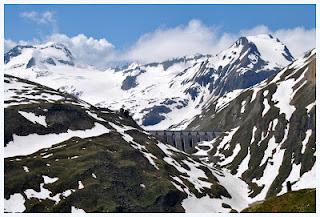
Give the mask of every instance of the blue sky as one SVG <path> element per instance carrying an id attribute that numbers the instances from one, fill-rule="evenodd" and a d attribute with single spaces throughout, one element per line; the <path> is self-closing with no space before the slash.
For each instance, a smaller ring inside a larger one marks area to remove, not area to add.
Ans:
<path id="1" fill-rule="evenodd" d="M 50 34 L 52 30 L 50 26 L 40 26 L 35 23 L 22 18 L 20 14 L 26 11 L 52 11 L 54 12 L 58 27 L 57 31 L 72 36 L 80 33 L 97 38 L 107 37 L 114 45 L 119 46 L 133 43 L 138 37 L 144 33 L 152 31 L 161 26 L 172 27 L 178 25 L 185 24 L 192 19 L 198 19 L 208 26 L 212 25 L 220 27 L 221 31 L 225 31 L 233 33 L 245 28 L 250 28 L 262 24 L 268 26 L 272 31 L 281 28 L 291 28 L 297 26 L 303 26 L 307 28 L 315 27 L 315 7 L 311 5 L 5 5 L 5 38 L 9 38 L 15 40 L 29 40 L 33 38 L 43 37 L 46 34 Z"/>
<path id="2" fill-rule="evenodd" d="M 280 30 L 285 30 L 298 28 L 303 28 L 304 31 L 315 28 L 315 5 L 5 5 L 5 39 L 9 39 L 16 42 L 21 40 L 26 41 L 36 40 L 45 41 L 50 35 L 59 33 L 71 37 L 83 34 L 87 37 L 91 37 L 95 39 L 104 39 L 114 47 L 118 52 L 122 52 L 137 46 L 146 35 L 158 36 L 155 32 L 160 29 L 164 31 L 182 27 L 178 33 L 184 33 L 191 21 L 196 20 L 200 22 L 201 30 L 206 29 L 206 33 L 212 31 L 216 39 L 227 33 L 231 38 L 238 37 L 245 30 L 253 29 L 263 26 L 265 27 L 263 34 L 267 31 L 274 33 Z M 43 13 L 48 13 L 45 17 Z M 163 38 L 167 35 L 163 33 Z"/>

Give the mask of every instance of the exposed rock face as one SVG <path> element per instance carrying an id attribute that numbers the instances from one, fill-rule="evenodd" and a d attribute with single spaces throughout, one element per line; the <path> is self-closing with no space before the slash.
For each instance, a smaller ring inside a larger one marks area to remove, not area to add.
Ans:
<path id="1" fill-rule="evenodd" d="M 209 162 L 214 162 L 228 169 L 233 174 L 245 180 L 250 186 L 250 196 L 258 200 L 286 192 L 285 183 L 289 180 L 293 185 L 293 190 L 309 187 L 315 187 L 315 135 L 316 118 L 315 113 L 315 77 L 316 71 L 315 67 L 316 59 L 315 50 L 313 50 L 283 69 L 276 75 L 251 88 L 241 91 L 232 92 L 210 104 L 202 114 L 195 118 L 188 128 L 200 130 L 206 130 L 214 128 L 226 132 L 211 142 L 201 145 L 207 149 L 202 151 L 200 146 L 196 155 L 199 155 Z"/>
<path id="2" fill-rule="evenodd" d="M 136 76 L 127 76 L 125 80 L 123 80 L 121 87 L 122 90 L 128 90 L 137 86 L 138 84 L 136 82 Z"/>

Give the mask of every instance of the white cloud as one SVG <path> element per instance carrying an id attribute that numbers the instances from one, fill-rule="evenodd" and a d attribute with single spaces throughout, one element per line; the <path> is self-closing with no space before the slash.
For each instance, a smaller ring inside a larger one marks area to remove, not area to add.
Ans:
<path id="1" fill-rule="evenodd" d="M 6 52 L 13 48 L 14 47 L 18 45 L 24 45 L 35 44 L 35 41 L 33 42 L 21 40 L 17 42 L 10 39 L 4 39 L 4 52 Z"/>
<path id="2" fill-rule="evenodd" d="M 271 31 L 267 26 L 263 25 L 259 25 L 251 29 L 243 30 L 239 34 L 245 36 L 251 35 L 264 34 L 270 34 L 279 39 L 282 43 L 286 45 L 294 57 L 299 57 L 303 55 L 303 53 L 311 49 L 315 48 L 316 44 L 316 31 L 314 28 L 310 29 L 306 29 L 303 27 L 297 27 L 290 29 L 279 29 L 275 31 Z"/>
<path id="3" fill-rule="evenodd" d="M 5 52 L 9 51 L 9 50 L 17 45 L 35 45 L 50 42 L 62 43 L 70 50 L 76 60 L 78 64 L 86 64 L 94 66 L 98 68 L 108 66 L 112 61 L 116 60 L 116 52 L 113 45 L 108 41 L 105 38 L 97 39 L 90 37 L 85 36 L 87 35 L 81 34 L 77 35 L 73 37 L 70 37 L 64 34 L 53 34 L 40 41 L 36 39 L 29 41 L 22 41 L 16 42 L 9 39 L 5 39 L 4 44 L 4 48 Z"/>
<path id="4" fill-rule="evenodd" d="M 198 20 L 191 20 L 187 25 L 183 25 L 171 28 L 159 28 L 152 32 L 143 35 L 126 51 L 120 52 L 106 38 L 97 39 L 81 34 L 72 37 L 62 34 L 53 34 L 40 41 L 34 40 L 30 42 L 20 41 L 19 44 L 33 44 L 44 43 L 50 41 L 63 43 L 71 50 L 78 63 L 93 65 L 100 68 L 110 65 L 111 62 L 132 61 L 147 62 L 160 61 L 172 58 L 199 53 L 204 54 L 215 54 L 224 49 L 228 48 L 236 40 L 241 36 L 264 34 L 268 33 L 280 39 L 288 48 L 295 57 L 299 57 L 305 52 L 315 47 L 315 29 L 307 29 L 300 27 L 289 29 L 279 29 L 275 31 L 271 31 L 267 26 L 262 25 L 249 29 L 244 29 L 235 34 L 221 32 L 218 28 L 207 26 L 202 23 Z M 5 51 L 12 47 L 18 43 L 11 40 L 5 40 Z"/>
<path id="5" fill-rule="evenodd" d="M 150 33 L 141 36 L 137 42 L 124 54 L 124 58 L 131 60 L 135 60 L 147 62 L 154 61 L 160 61 L 165 59 L 198 53 L 215 53 L 230 45 L 234 39 L 230 34 L 220 34 L 216 28 L 205 26 L 198 20 L 191 20 L 186 26 L 179 26 L 172 28 L 162 28 Z"/>
<path id="6" fill-rule="evenodd" d="M 115 58 L 115 50 L 113 44 L 112 44 L 104 38 L 97 39 L 90 37 L 85 36 L 87 35 L 81 34 L 73 37 L 69 37 L 63 34 L 53 34 L 46 39 L 46 41 L 58 42 L 63 44 L 67 46 L 71 51 L 76 60 L 80 63 L 85 64 L 89 64 L 98 67 L 103 67 L 107 65 L 111 61 Z"/>
<path id="7" fill-rule="evenodd" d="M 268 27 L 264 25 L 258 25 L 260 26 L 256 26 L 250 29 L 245 29 L 241 30 L 239 34 L 243 36 L 249 36 L 261 34 L 266 34 L 270 33 L 270 31 Z"/>
<path id="8" fill-rule="evenodd" d="M 9 39 L 5 39 L 4 42 L 4 52 L 7 52 L 8 51 L 17 45 L 18 43 L 14 41 Z"/>
<path id="9" fill-rule="evenodd" d="M 56 23 L 56 19 L 54 17 L 54 12 L 50 11 L 39 12 L 35 11 L 30 11 L 28 12 L 24 12 L 20 13 L 20 16 L 24 18 L 28 19 L 38 24 L 51 24 Z"/>
<path id="10" fill-rule="evenodd" d="M 57 33 L 58 31 L 58 26 L 54 11 L 45 11 L 41 12 L 35 11 L 26 11 L 19 14 L 20 16 L 21 17 L 34 23 L 39 26 L 39 29 L 35 30 L 41 35 L 48 35 L 48 31 L 46 34 L 47 29 L 50 33 L 50 34 Z"/>
<path id="11" fill-rule="evenodd" d="M 293 56 L 297 57 L 301 56 L 305 52 L 315 47 L 316 36 L 315 29 L 306 29 L 302 27 L 298 27 L 290 29 L 279 29 L 275 31 L 271 31 L 266 25 L 260 25 L 250 29 L 245 29 L 236 34 L 225 33 L 221 33 L 218 28 L 210 27 L 205 25 L 198 20 L 191 20 L 186 26 L 179 26 L 172 28 L 166 28 L 158 29 L 152 32 L 142 35 L 139 39 L 123 56 L 124 59 L 146 62 L 159 61 L 180 56 L 189 55 L 198 53 L 207 54 L 215 54 L 228 47 L 241 36 L 255 35 L 260 34 L 270 34 L 276 37 L 286 45 L 291 52 Z"/>
<path id="12" fill-rule="evenodd" d="M 314 29 L 306 29 L 302 27 L 295 27 L 297 28 L 289 29 L 282 29 L 278 30 L 273 33 L 275 37 L 279 38 L 288 48 L 295 57 L 299 57 L 303 55 L 303 53 L 307 51 L 316 47 L 316 30 Z"/>

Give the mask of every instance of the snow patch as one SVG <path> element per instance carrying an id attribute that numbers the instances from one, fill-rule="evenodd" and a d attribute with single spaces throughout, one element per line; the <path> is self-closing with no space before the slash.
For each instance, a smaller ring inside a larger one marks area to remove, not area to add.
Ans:
<path id="1" fill-rule="evenodd" d="M 224 108 L 233 100 L 242 93 L 243 90 L 241 89 L 236 89 L 238 90 L 234 90 L 231 92 L 227 93 L 223 96 L 218 98 L 215 109 L 217 113 L 219 111 L 220 111 Z"/>
<path id="2" fill-rule="evenodd" d="M 316 173 L 316 165 L 313 165 L 312 169 L 306 172 L 301 176 L 300 174 L 301 170 L 301 164 L 295 165 L 297 164 L 292 164 L 292 169 L 289 176 L 287 178 L 283 183 L 281 192 L 277 194 L 280 195 L 281 195 L 287 192 L 287 190 L 285 186 L 288 181 L 290 181 L 292 185 L 292 190 L 294 191 L 302 189 L 312 188 L 316 188 L 317 184 Z"/>
<path id="3" fill-rule="evenodd" d="M 23 155 L 29 155 L 34 153 L 44 148 L 49 148 L 55 144 L 60 143 L 74 137 L 86 138 L 101 135 L 105 133 L 109 133 L 111 131 L 99 123 L 95 123 L 95 125 L 92 129 L 82 130 L 74 130 L 76 131 L 69 130 L 65 133 L 40 135 L 36 134 L 30 134 L 27 136 L 23 136 L 13 135 L 13 141 L 10 141 L 4 149 L 4 156 L 5 158 Z"/>
<path id="4" fill-rule="evenodd" d="M 272 126 L 272 131 L 275 131 L 275 129 L 278 123 L 278 119 L 274 119 L 272 124 L 273 128 Z"/>
<path id="5" fill-rule="evenodd" d="M 78 181 L 78 189 L 83 189 L 84 187 L 83 183 L 80 181 Z"/>
<path id="6" fill-rule="evenodd" d="M 241 114 L 245 112 L 246 99 L 245 101 L 244 99 L 244 102 L 243 100 L 241 104 L 241 108 L 240 112 Z"/>
<path id="7" fill-rule="evenodd" d="M 306 147 L 310 137 L 312 134 L 312 130 L 310 129 L 309 128 L 306 132 L 306 134 L 305 138 L 302 142 L 302 146 L 301 153 L 304 154 Z"/>
<path id="8" fill-rule="evenodd" d="M 140 184 L 140 187 L 145 188 L 147 187 L 143 184 Z"/>
<path id="9" fill-rule="evenodd" d="M 247 170 L 248 170 L 249 166 L 249 162 L 251 158 L 250 152 L 250 148 L 248 146 L 247 154 L 245 158 L 243 159 L 238 167 L 237 172 L 235 176 L 237 177 L 241 177 L 243 173 Z"/>
<path id="10" fill-rule="evenodd" d="M 232 155 L 228 157 L 224 160 L 222 165 L 220 166 L 224 166 L 232 162 L 237 155 L 241 149 L 241 147 L 240 143 L 237 143 L 234 149 L 233 148 L 233 152 Z"/>
<path id="11" fill-rule="evenodd" d="M 187 198 L 182 201 L 182 205 L 186 212 L 189 213 L 208 213 L 225 212 L 229 212 L 230 210 L 231 209 L 223 208 L 222 206 L 223 200 L 221 199 L 211 198 L 207 195 L 205 196 L 200 198 L 194 197 L 196 196 L 191 196 Z"/>
<path id="12" fill-rule="evenodd" d="M 83 209 L 77 208 L 73 206 L 71 206 L 71 213 L 86 213 Z"/>
<path id="13" fill-rule="evenodd" d="M 24 171 L 28 173 L 29 172 L 29 168 L 27 166 L 23 166 Z"/>
<path id="14" fill-rule="evenodd" d="M 234 134 L 237 132 L 240 127 L 237 127 L 230 130 L 230 131 L 225 134 L 228 134 L 224 136 L 222 141 L 220 143 L 217 148 L 219 150 L 223 148 L 225 150 L 229 148 L 229 146 Z"/>
<path id="15" fill-rule="evenodd" d="M 53 178 L 51 178 L 47 176 L 44 175 L 42 176 L 44 180 L 44 184 L 50 184 L 55 182 L 59 179 L 57 177 Z"/>
<path id="16" fill-rule="evenodd" d="M 252 131 L 252 135 L 250 143 L 251 145 L 255 140 L 255 134 L 257 130 L 257 128 L 258 127 L 254 126 Z"/>
<path id="17" fill-rule="evenodd" d="M 95 114 L 89 111 L 86 111 L 87 113 L 88 114 L 95 119 L 99 121 L 106 122 L 106 120 L 103 120 L 105 119 L 99 117 Z"/>
<path id="18" fill-rule="evenodd" d="M 259 187 L 260 186 L 264 186 L 261 192 L 253 199 L 257 200 L 261 200 L 265 199 L 267 193 L 274 179 L 275 179 L 278 174 L 278 172 L 282 163 L 285 151 L 285 149 L 281 149 L 281 145 L 286 139 L 288 135 L 288 128 L 285 129 L 285 134 L 283 140 L 279 144 L 275 142 L 274 135 L 269 141 L 268 146 L 266 151 L 265 152 L 264 158 L 261 162 L 260 167 L 263 163 L 263 162 L 267 160 L 268 161 L 262 176 L 258 181 L 255 177 L 252 181 L 257 183 Z M 269 161 L 266 155 L 272 157 Z M 273 155 L 272 152 L 274 149 L 275 149 L 275 151 Z M 272 164 L 269 162 L 272 161 Z"/>
<path id="19" fill-rule="evenodd" d="M 45 127 L 47 127 L 47 124 L 45 118 L 46 120 L 46 116 L 38 116 L 31 112 L 18 111 L 19 115 L 20 114 L 31 122 L 33 123 L 37 123 Z"/>
<path id="20" fill-rule="evenodd" d="M 41 157 L 44 159 L 48 158 L 54 155 L 51 153 L 43 156 Z"/>
<path id="21" fill-rule="evenodd" d="M 40 192 L 38 192 L 32 189 L 26 189 L 24 192 L 28 199 L 32 198 L 36 198 L 40 200 L 50 199 L 51 200 L 55 201 L 55 204 L 58 204 L 60 200 L 60 194 L 56 194 L 55 196 L 49 196 L 53 193 L 44 187 L 45 184 L 50 184 L 55 182 L 59 179 L 57 178 L 51 178 L 47 176 L 42 176 L 44 179 L 44 183 L 41 183 L 40 186 Z"/>
<path id="22" fill-rule="evenodd" d="M 312 103 L 307 106 L 306 107 L 308 113 L 310 113 L 311 109 L 317 104 L 314 102 Z"/>
<path id="23" fill-rule="evenodd" d="M 195 149 L 198 151 L 192 155 L 199 156 L 208 156 L 208 152 L 213 149 L 213 142 L 214 144 L 216 137 L 214 140 L 210 141 L 202 141 L 202 142 L 197 144 L 197 146 L 195 146 Z"/>
<path id="24" fill-rule="evenodd" d="M 16 193 L 12 195 L 11 194 L 9 199 L 4 199 L 4 210 L 5 212 L 16 213 L 20 213 L 25 211 L 26 209 L 25 205 L 24 207 L 25 200 L 21 193 Z"/>
<path id="25" fill-rule="evenodd" d="M 276 92 L 273 94 L 272 99 L 273 101 L 278 102 L 274 105 L 280 109 L 280 114 L 283 113 L 286 115 L 287 120 L 290 120 L 292 114 L 295 110 L 295 107 L 292 105 L 290 105 L 291 99 L 292 98 L 288 96 L 291 96 L 293 90 L 292 89 L 292 88 L 295 83 L 294 79 L 290 79 L 288 80 L 282 81 L 278 83 L 278 86 Z"/>

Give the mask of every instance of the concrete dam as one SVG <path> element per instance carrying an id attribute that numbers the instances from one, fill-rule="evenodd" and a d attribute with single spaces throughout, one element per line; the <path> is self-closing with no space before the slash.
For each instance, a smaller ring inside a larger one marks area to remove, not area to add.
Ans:
<path id="1" fill-rule="evenodd" d="M 164 143 L 170 144 L 178 149 L 186 152 L 193 148 L 199 143 L 203 141 L 209 141 L 213 139 L 219 135 L 220 133 L 213 131 L 146 131 L 155 137 L 160 141 Z"/>

